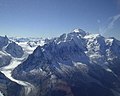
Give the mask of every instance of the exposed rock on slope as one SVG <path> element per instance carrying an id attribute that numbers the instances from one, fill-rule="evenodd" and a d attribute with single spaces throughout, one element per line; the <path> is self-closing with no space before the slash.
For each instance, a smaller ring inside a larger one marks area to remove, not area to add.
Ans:
<path id="1" fill-rule="evenodd" d="M 75 29 L 74 31 L 68 34 L 64 34 L 57 38 L 52 39 L 50 40 L 43 46 L 42 47 L 38 46 L 34 52 L 28 58 L 25 62 L 17 67 L 13 72 L 13 76 L 18 79 L 25 80 L 32 83 L 33 84 L 38 88 L 38 96 L 91 96 L 115 96 L 115 94 L 120 94 L 119 90 L 120 86 L 120 76 L 119 71 L 120 65 L 119 67 L 120 51 L 120 41 L 119 41 L 114 38 L 106 38 L 98 34 L 90 34 L 80 29 Z"/>
<path id="2" fill-rule="evenodd" d="M 22 86 L 19 85 L 11 81 L 7 78 L 0 72 L 0 90 L 3 94 L 5 96 L 22 96 L 24 92 L 21 91 L 23 91 Z"/>
<path id="3" fill-rule="evenodd" d="M 9 38 L 8 40 L 7 36 L 4 37 L 0 36 L 0 50 L 2 50 L 2 48 L 8 44 Z"/>
<path id="4" fill-rule="evenodd" d="M 2 52 L 0 52 L 0 67 L 2 67 L 6 65 L 10 64 L 11 58 L 11 57 L 7 55 Z"/>
<path id="5" fill-rule="evenodd" d="M 20 46 L 14 42 L 12 42 L 6 47 L 5 51 L 6 49 L 6 52 L 10 54 L 14 57 L 15 57 L 19 58 L 23 56 L 24 52 L 21 46 Z"/>

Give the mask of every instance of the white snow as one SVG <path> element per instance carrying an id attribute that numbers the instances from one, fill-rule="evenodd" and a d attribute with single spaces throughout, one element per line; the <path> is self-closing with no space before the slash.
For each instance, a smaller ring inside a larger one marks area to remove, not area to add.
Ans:
<path id="1" fill-rule="evenodd" d="M 35 50 L 37 46 L 33 47 L 28 46 L 27 42 L 21 42 L 17 43 L 19 42 L 15 42 L 22 47 L 24 51 L 28 53 L 29 54 L 30 54 Z"/>
<path id="2" fill-rule="evenodd" d="M 29 96 L 29 93 L 34 90 L 35 90 L 35 87 L 31 84 L 27 82 L 19 80 L 14 79 L 12 76 L 11 72 L 20 64 L 21 64 L 24 59 L 27 58 L 26 54 L 23 54 L 25 55 L 21 58 L 14 58 L 12 57 L 11 63 L 8 65 L 4 67 L 0 68 L 0 71 L 8 78 L 12 81 L 13 81 L 19 84 L 24 86 L 25 88 L 25 90 L 26 96 Z"/>
<path id="3" fill-rule="evenodd" d="M 0 96 L 4 96 L 1 91 L 0 92 Z"/>
<path id="4" fill-rule="evenodd" d="M 72 30 L 77 33 L 78 32 L 80 32 L 80 29 L 79 29 L 75 28 L 77 29 Z"/>
<path id="5" fill-rule="evenodd" d="M 21 62 L 21 58 L 20 60 L 17 58 L 13 58 L 10 64 L 7 66 L 0 68 L 0 71 L 8 78 L 12 81 L 13 81 L 19 84 L 24 86 L 25 88 L 25 92 L 27 96 L 34 88 L 34 86 L 27 82 L 19 80 L 14 79 L 11 75 L 12 70 L 18 66 Z"/>
<path id="6" fill-rule="evenodd" d="M 106 44 L 106 45 L 110 45 L 111 46 L 114 40 L 115 39 L 109 38 L 105 40 Z"/>
<path id="7" fill-rule="evenodd" d="M 89 70 L 87 65 L 80 62 L 73 62 L 74 66 L 84 73 L 88 73 Z"/>
<path id="8" fill-rule="evenodd" d="M 93 40 L 101 35 L 99 34 L 89 34 L 84 37 L 84 38 Z"/>
<path id="9" fill-rule="evenodd" d="M 52 50 L 50 48 L 50 52 L 51 51 L 53 52 L 57 50 L 57 52 L 61 49 L 67 48 L 65 49 L 67 50 L 60 50 L 64 53 L 63 59 L 67 59 L 68 60 L 59 60 L 61 61 L 59 64 L 61 69 L 57 68 L 56 69 L 58 72 L 63 73 L 65 73 L 64 72 L 69 74 L 70 72 L 70 70 L 75 70 L 71 67 L 74 67 L 80 70 L 84 73 L 86 73 L 90 70 L 89 69 L 87 65 L 80 62 L 89 60 L 88 62 L 93 64 L 94 63 L 99 64 L 107 71 L 112 73 L 116 76 L 117 76 L 112 70 L 107 67 L 107 60 L 111 60 L 116 57 L 119 56 L 120 56 L 120 49 L 119 51 L 120 45 L 114 42 L 114 38 L 109 38 L 107 39 L 102 36 L 98 34 L 88 34 L 84 31 L 80 29 L 75 29 L 71 32 L 73 33 L 65 34 L 62 35 L 58 38 L 50 40 L 56 43 L 57 43 L 58 49 L 55 47 L 54 43 L 49 47 L 53 49 Z M 1 72 L 7 77 L 11 80 L 21 85 L 25 86 L 26 94 L 29 94 L 34 88 L 34 86 L 27 82 L 19 80 L 14 79 L 11 75 L 12 70 L 18 66 L 23 60 L 27 58 L 28 54 L 32 54 L 33 52 L 39 45 L 42 46 L 46 43 L 45 42 L 44 40 L 40 40 L 34 39 L 32 41 L 28 38 L 19 38 L 17 39 L 22 41 L 20 42 L 16 42 L 16 38 L 14 38 L 15 42 L 22 47 L 25 53 L 23 57 L 18 59 L 19 58 L 12 58 L 12 59 L 11 63 L 7 66 L 0 68 Z M 36 52 L 36 57 L 39 57 L 40 53 L 46 51 L 46 55 L 48 58 L 52 58 L 53 54 L 51 54 L 50 55 L 49 48 L 48 47 L 47 51 L 43 48 L 42 48 L 37 51 Z M 42 73 L 43 75 L 47 73 L 40 68 L 36 69 L 32 69 L 30 72 L 31 74 Z M 72 59 L 75 58 L 75 60 L 77 60 L 77 58 L 82 59 L 81 61 L 75 61 L 77 62 L 72 61 L 73 65 L 74 66 L 70 66 L 67 64 L 71 64 L 68 59 Z M 78 49 L 81 49 L 81 54 L 76 56 L 74 52 L 76 52 L 77 55 Z M 0 54 L 6 53 L 5 54 L 9 55 L 9 54 L 5 52 L 5 47 L 3 47 L 3 51 L 4 52 L 0 52 Z M 54 79 L 54 75 L 50 75 L 52 76 L 50 77 Z M 113 48 L 112 47 L 111 49 L 112 45 L 114 45 Z M 70 55 L 71 51 L 73 53 Z M 86 54 L 82 54 L 82 52 L 84 53 Z M 37 40 L 37 42 L 35 41 Z"/>

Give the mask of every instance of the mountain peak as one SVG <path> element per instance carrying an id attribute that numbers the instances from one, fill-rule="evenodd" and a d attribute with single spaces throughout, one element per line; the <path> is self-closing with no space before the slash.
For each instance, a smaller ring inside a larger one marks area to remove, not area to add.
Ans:
<path id="1" fill-rule="evenodd" d="M 87 33 L 83 30 L 79 28 L 77 28 L 72 31 L 72 32 L 80 35 L 84 37 L 86 34 Z"/>
<path id="2" fill-rule="evenodd" d="M 3 37 L 4 36 L 0 36 L 0 49 L 1 49 L 5 46 L 7 45 L 9 40 L 8 40 L 7 36 Z"/>
<path id="3" fill-rule="evenodd" d="M 74 90 L 78 90 L 85 88 L 86 92 L 85 93 L 89 91 L 87 90 L 93 89 L 92 93 L 94 93 L 95 92 L 99 94 L 94 96 L 115 96 L 113 95 L 107 94 L 103 94 L 101 95 L 100 93 L 109 93 L 111 92 L 106 92 L 106 88 L 110 89 L 115 88 L 114 90 L 115 90 L 119 87 L 120 89 L 120 84 L 118 80 L 119 76 L 120 77 L 119 73 L 120 65 L 119 67 L 120 53 L 120 46 L 116 39 L 112 38 L 109 39 L 102 36 L 98 34 L 89 34 L 84 31 L 80 29 L 76 29 L 70 33 L 61 35 L 62 36 L 58 37 L 49 40 L 42 46 L 38 46 L 34 51 L 27 59 L 26 61 L 21 64 L 13 71 L 13 75 L 14 77 L 19 79 L 26 80 L 29 82 L 31 82 L 39 87 L 40 85 L 40 89 L 38 89 L 38 92 L 41 92 L 41 88 L 45 88 L 45 91 L 46 90 L 50 91 L 57 88 L 53 86 L 55 86 L 59 87 L 61 91 L 61 87 L 63 88 L 59 82 L 57 81 L 62 80 L 68 83 L 68 84 L 74 93 L 73 89 L 74 88 Z M 91 92 L 90 94 L 78 94 L 77 96 L 83 95 L 86 96 L 91 96 Z M 52 86 L 51 88 L 54 88 L 49 90 L 50 86 Z M 45 86 L 40 84 L 46 84 L 45 87 L 43 87 Z M 103 89 L 103 92 L 98 91 Z M 75 88 L 73 87 L 74 84 Z M 81 92 L 84 91 L 83 89 Z M 32 78 L 32 80 L 29 79 Z M 115 82 L 114 84 L 112 83 Z"/>
<path id="4" fill-rule="evenodd" d="M 41 46 L 39 46 L 33 51 L 35 52 L 33 52 L 35 57 L 39 57 L 43 56 L 43 52 L 42 51 Z"/>
<path id="5" fill-rule="evenodd" d="M 84 31 L 83 30 L 79 28 L 76 28 L 72 31 L 77 33 L 78 32 Z"/>

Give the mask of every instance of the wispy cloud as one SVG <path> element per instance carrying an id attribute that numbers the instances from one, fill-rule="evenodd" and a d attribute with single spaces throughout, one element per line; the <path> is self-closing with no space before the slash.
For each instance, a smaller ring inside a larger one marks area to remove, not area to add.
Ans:
<path id="1" fill-rule="evenodd" d="M 105 34 L 112 30 L 115 26 L 116 22 L 118 22 L 120 19 L 120 14 L 118 14 L 112 17 L 108 18 L 109 23 L 106 24 L 108 25 L 104 25 L 104 26 L 99 28 L 100 33 L 104 35 Z M 106 27 L 105 28 L 105 26 L 106 26 Z"/>
<path id="2" fill-rule="evenodd" d="M 107 29 L 106 27 L 106 31 L 109 30 L 113 29 L 114 25 L 116 22 L 116 21 L 120 20 L 120 14 L 117 15 L 112 17 L 110 23 L 109 22 Z"/>

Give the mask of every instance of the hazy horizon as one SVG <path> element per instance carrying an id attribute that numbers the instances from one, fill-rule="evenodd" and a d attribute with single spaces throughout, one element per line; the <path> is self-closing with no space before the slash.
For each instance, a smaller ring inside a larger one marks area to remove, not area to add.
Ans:
<path id="1" fill-rule="evenodd" d="M 99 33 L 103 35 L 103 36 L 107 36 L 114 37 L 118 39 L 120 38 L 119 32 L 120 28 L 120 0 L 90 0 L 92 1 L 86 0 L 35 0 L 37 1 L 29 0 L 10 0 L 12 1 L 6 0 L 0 0 L 0 35 L 7 35 L 11 37 L 41 37 L 45 38 L 50 37 L 55 37 L 60 35 L 64 33 L 68 33 L 72 30 L 76 28 L 79 28 L 91 33 Z"/>

